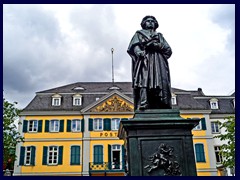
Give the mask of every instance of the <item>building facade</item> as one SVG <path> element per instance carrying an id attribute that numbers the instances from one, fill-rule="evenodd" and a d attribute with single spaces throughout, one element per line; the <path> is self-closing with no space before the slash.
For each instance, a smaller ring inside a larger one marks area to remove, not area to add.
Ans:
<path id="1" fill-rule="evenodd" d="M 20 120 L 19 131 L 25 139 L 25 141 L 17 145 L 16 150 L 17 160 L 15 161 L 14 176 L 27 175 L 47 175 L 92 176 L 124 176 L 126 168 L 125 159 L 126 153 L 123 147 L 123 141 L 118 138 L 118 134 L 119 122 L 123 119 L 128 119 L 133 117 L 134 110 L 131 82 L 117 82 L 113 84 L 110 82 L 79 82 L 39 92 L 37 92 L 34 98 L 20 114 Z M 199 125 L 192 130 L 197 170 L 198 176 L 210 176 L 227 175 L 222 172 L 222 168 L 218 168 L 221 162 L 217 154 L 218 149 L 222 143 L 212 137 L 219 131 L 215 132 L 216 128 L 215 122 L 235 113 L 234 102 L 235 96 L 205 96 L 201 89 L 194 91 L 189 91 L 172 88 L 172 98 L 173 108 L 180 109 L 181 116 L 184 118 L 201 118 Z M 211 102 L 217 102 L 217 105 Z"/>

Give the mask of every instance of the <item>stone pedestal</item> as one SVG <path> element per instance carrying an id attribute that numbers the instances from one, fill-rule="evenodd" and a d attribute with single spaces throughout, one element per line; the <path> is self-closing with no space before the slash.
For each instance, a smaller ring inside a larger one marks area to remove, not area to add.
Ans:
<path id="1" fill-rule="evenodd" d="M 151 109 L 153 110 L 136 111 L 133 119 L 120 121 L 120 128 L 117 136 L 125 141 L 127 170 L 128 176 L 196 176 L 196 167 L 193 147 L 193 143 L 191 130 L 198 124 L 200 119 L 181 119 L 179 110 L 169 109 Z"/>

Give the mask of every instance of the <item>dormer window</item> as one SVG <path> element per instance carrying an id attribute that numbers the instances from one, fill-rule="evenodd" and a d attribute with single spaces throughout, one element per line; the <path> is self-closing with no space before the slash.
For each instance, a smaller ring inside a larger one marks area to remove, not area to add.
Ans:
<path id="1" fill-rule="evenodd" d="M 56 94 L 52 96 L 52 106 L 60 106 L 61 104 L 61 97 L 63 97 L 58 94 Z"/>
<path id="2" fill-rule="evenodd" d="M 172 94 L 172 98 L 171 99 L 172 105 L 177 105 L 177 101 L 176 96 L 175 94 Z"/>
<path id="3" fill-rule="evenodd" d="M 86 89 L 80 86 L 76 86 L 78 87 L 74 87 L 73 90 L 77 91 L 81 90 L 85 90 Z"/>
<path id="4" fill-rule="evenodd" d="M 81 106 L 82 104 L 82 95 L 78 94 L 75 94 L 73 97 L 73 106 Z"/>
<path id="5" fill-rule="evenodd" d="M 108 89 L 110 90 L 120 90 L 120 88 L 116 86 L 113 86 Z"/>
<path id="6" fill-rule="evenodd" d="M 210 100 L 210 105 L 211 109 L 218 109 L 219 108 L 218 105 L 218 99 L 214 98 L 213 98 L 211 99 Z"/>

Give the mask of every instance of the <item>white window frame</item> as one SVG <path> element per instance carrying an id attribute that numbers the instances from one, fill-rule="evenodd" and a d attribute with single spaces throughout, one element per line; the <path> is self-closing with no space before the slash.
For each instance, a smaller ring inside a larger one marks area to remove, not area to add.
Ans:
<path id="1" fill-rule="evenodd" d="M 52 106 L 60 106 L 61 104 L 61 97 L 63 97 L 58 94 L 56 94 L 52 96 Z"/>
<path id="2" fill-rule="evenodd" d="M 50 165 L 57 165 L 58 163 L 59 148 L 58 146 L 49 146 L 48 149 L 47 164 Z M 54 164 L 54 156 L 56 156 L 56 161 Z M 51 151 L 50 148 L 53 148 Z M 55 152 L 56 154 L 57 155 L 54 154 Z M 52 161 L 51 163 L 49 162 Z"/>
<path id="3" fill-rule="evenodd" d="M 38 120 L 29 120 L 28 127 L 28 132 L 37 132 L 38 130 Z M 34 128 L 35 126 L 36 124 L 36 129 Z"/>
<path id="4" fill-rule="evenodd" d="M 119 129 L 120 120 L 122 119 L 119 118 L 112 118 L 111 121 L 111 130 L 114 130 L 115 131 Z"/>
<path id="5" fill-rule="evenodd" d="M 212 134 L 219 134 L 220 133 L 220 129 L 219 125 L 217 121 L 213 121 L 215 122 L 211 122 L 211 130 Z M 217 129 L 216 127 L 217 125 Z M 218 128 L 218 132 L 217 130 Z M 213 124 L 213 125 L 212 126 L 212 124 Z"/>
<path id="6" fill-rule="evenodd" d="M 172 105 L 177 105 L 177 99 L 175 94 L 172 94 L 172 96 L 171 101 Z"/>
<path id="7" fill-rule="evenodd" d="M 122 159 L 122 148 L 120 147 L 123 147 L 119 144 L 115 144 L 111 145 L 111 152 L 112 150 L 111 154 L 111 158 L 112 162 L 111 161 L 113 170 L 115 168 L 115 164 L 113 164 L 113 151 L 119 151 L 120 155 L 119 153 L 120 157 L 119 161 L 120 165 L 119 163 L 119 169 L 122 169 L 122 163 L 120 162 L 124 161 Z"/>
<path id="8" fill-rule="evenodd" d="M 73 106 L 81 106 L 82 104 L 82 95 L 78 94 L 75 94 L 73 97 Z"/>
<path id="9" fill-rule="evenodd" d="M 103 129 L 103 125 L 104 127 L 103 120 L 102 118 L 94 118 L 93 121 L 93 130 L 98 131 L 104 130 Z"/>
<path id="10" fill-rule="evenodd" d="M 60 126 L 60 121 L 55 119 L 51 120 L 49 122 L 49 132 L 59 132 Z M 53 128 L 52 125 L 52 121 L 53 123 Z"/>
<path id="11" fill-rule="evenodd" d="M 31 153 L 32 149 L 31 146 L 26 146 L 25 151 L 25 157 L 24 161 L 25 163 L 23 164 L 28 165 L 30 166 L 31 164 Z"/>
<path id="12" fill-rule="evenodd" d="M 221 149 L 221 146 L 214 146 L 215 156 L 218 156 L 220 160 L 220 162 L 217 161 L 217 157 L 216 159 L 217 164 L 218 163 L 222 163 L 222 157 L 219 153 Z"/>
<path id="13" fill-rule="evenodd" d="M 202 130 L 202 125 L 201 120 L 197 126 L 192 129 L 194 130 Z"/>
<path id="14" fill-rule="evenodd" d="M 82 127 L 81 126 L 81 120 L 79 119 L 72 119 L 71 126 L 71 131 L 74 132 L 80 132 Z M 76 127 L 74 130 L 74 127 L 73 127 L 76 122 Z M 79 127 L 80 128 L 77 127 L 78 125 Z"/>
<path id="15" fill-rule="evenodd" d="M 210 105 L 211 109 L 219 109 L 218 103 L 218 99 L 214 98 L 210 99 Z"/>
<path id="16" fill-rule="evenodd" d="M 113 144 L 112 147 L 113 152 L 115 150 L 121 150 L 121 145 L 117 144 Z"/>

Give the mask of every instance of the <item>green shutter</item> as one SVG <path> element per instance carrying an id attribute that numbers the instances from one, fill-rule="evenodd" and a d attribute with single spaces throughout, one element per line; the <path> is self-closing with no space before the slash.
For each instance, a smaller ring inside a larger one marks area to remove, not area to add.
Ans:
<path id="1" fill-rule="evenodd" d="M 198 144 L 195 144 L 195 152 L 196 162 L 200 161 L 199 160 L 199 148 Z"/>
<path id="2" fill-rule="evenodd" d="M 43 146 L 43 154 L 42 165 L 47 165 L 47 159 L 48 151 L 48 147 L 47 146 Z"/>
<path id="3" fill-rule="evenodd" d="M 75 155 L 75 150 L 74 146 L 71 146 L 71 153 L 70 157 L 71 155 L 70 160 L 70 165 L 74 165 L 75 161 L 75 157 L 74 159 Z"/>
<path id="4" fill-rule="evenodd" d="M 201 118 L 202 130 L 206 130 L 206 123 L 205 118 Z"/>
<path id="5" fill-rule="evenodd" d="M 94 146 L 94 164 L 103 164 L 103 146 L 101 145 L 98 145 Z"/>
<path id="6" fill-rule="evenodd" d="M 31 165 L 34 166 L 35 166 L 35 161 L 36 147 L 35 146 L 31 146 Z"/>
<path id="7" fill-rule="evenodd" d="M 196 161 L 199 162 L 205 162 L 205 159 L 204 148 L 203 144 L 195 144 Z"/>
<path id="8" fill-rule="evenodd" d="M 45 120 L 45 132 L 49 132 L 49 120 Z"/>
<path id="9" fill-rule="evenodd" d="M 82 119 L 81 122 L 81 132 L 84 132 L 84 119 Z"/>
<path id="10" fill-rule="evenodd" d="M 122 169 L 125 169 L 125 148 L 123 144 L 122 147 Z M 120 163 L 121 165 L 121 162 Z"/>
<path id="11" fill-rule="evenodd" d="M 73 165 L 80 165 L 80 146 L 72 146 L 71 149 L 71 160 L 70 164 Z"/>
<path id="12" fill-rule="evenodd" d="M 104 118 L 104 130 L 109 131 L 111 130 L 111 119 L 109 118 Z"/>
<path id="13" fill-rule="evenodd" d="M 77 160 L 78 165 L 80 165 L 80 161 L 81 153 L 81 148 L 82 147 L 78 146 L 77 156 L 78 162 Z"/>
<path id="14" fill-rule="evenodd" d="M 58 165 L 62 165 L 62 161 L 63 157 L 62 158 L 63 154 L 63 146 L 59 146 L 59 150 L 58 159 Z"/>
<path id="15" fill-rule="evenodd" d="M 20 156 L 19 165 L 22 166 L 24 165 L 25 155 L 25 148 L 26 147 L 22 146 L 20 148 Z"/>
<path id="16" fill-rule="evenodd" d="M 38 132 L 42 132 L 42 120 L 38 120 Z"/>
<path id="17" fill-rule="evenodd" d="M 112 168 L 112 164 L 111 155 L 112 153 L 111 146 L 112 145 L 108 144 L 108 167 L 110 171 Z"/>
<path id="18" fill-rule="evenodd" d="M 71 120 L 68 119 L 67 122 L 67 132 L 71 132 Z"/>
<path id="19" fill-rule="evenodd" d="M 60 127 L 59 132 L 64 132 L 64 120 L 60 120 Z"/>
<path id="20" fill-rule="evenodd" d="M 89 131 L 93 131 L 93 119 L 91 118 L 89 118 Z"/>
<path id="21" fill-rule="evenodd" d="M 23 131 L 25 134 L 28 130 L 28 122 L 29 121 L 25 120 L 23 122 Z"/>

